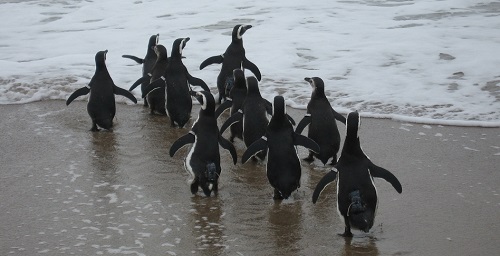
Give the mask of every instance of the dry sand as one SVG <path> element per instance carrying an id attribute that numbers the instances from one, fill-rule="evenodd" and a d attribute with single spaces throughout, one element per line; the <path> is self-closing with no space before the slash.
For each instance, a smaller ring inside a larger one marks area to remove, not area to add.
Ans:
<path id="1" fill-rule="evenodd" d="M 373 162 L 391 171 L 403 184 L 403 193 L 399 194 L 385 181 L 376 179 L 380 200 L 374 228 L 367 234 L 355 230 L 353 239 L 345 239 L 335 234 L 343 232 L 343 224 L 336 211 L 334 186 L 328 186 L 315 206 L 311 201 L 312 189 L 329 168 L 316 161 L 310 165 L 303 162 L 302 187 L 288 200 L 279 203 L 272 201 L 272 190 L 267 181 L 264 166 L 252 163 L 232 165 L 228 151 L 221 150 L 223 171 L 220 180 L 220 191 L 217 197 L 192 196 L 186 183 L 187 175 L 182 164 L 188 148 L 181 149 L 172 159 L 168 154 L 170 144 L 189 129 L 170 128 L 166 117 L 149 115 L 147 110 L 140 105 L 118 104 L 115 127 L 112 132 L 90 132 L 91 123 L 83 101 L 75 101 L 67 108 L 63 101 L 46 101 L 27 104 L 0 106 L 1 129 L 0 182 L 0 255 L 72 254 L 79 255 L 119 254 L 146 255 L 438 255 L 490 255 L 498 253 L 500 232 L 500 129 L 460 127 L 414 124 L 378 119 L 363 119 L 360 134 L 362 146 Z M 289 113 L 299 122 L 305 111 L 289 109 Z M 237 140 L 238 157 L 242 155 L 245 145 Z M 299 153 L 305 158 L 307 151 L 299 146 Z M 198 115 L 196 106 L 192 117 Z M 345 134 L 341 123 L 341 135 Z"/>

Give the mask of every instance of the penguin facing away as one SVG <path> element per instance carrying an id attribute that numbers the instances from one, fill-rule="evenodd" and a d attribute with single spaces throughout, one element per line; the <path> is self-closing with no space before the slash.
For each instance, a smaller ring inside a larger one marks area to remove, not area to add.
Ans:
<path id="1" fill-rule="evenodd" d="M 157 55 L 154 49 L 156 45 L 158 45 L 159 38 L 159 34 L 156 34 L 151 36 L 148 42 L 147 52 L 145 57 L 142 59 L 138 57 L 131 55 L 122 55 L 123 58 L 128 58 L 133 60 L 139 64 L 143 64 L 142 71 L 142 77 L 146 77 L 149 78 L 148 73 L 149 75 L 152 71 L 153 67 L 155 64 L 157 57 Z M 150 83 L 149 79 L 142 79 L 141 82 L 141 92 L 143 92 L 145 87 Z M 144 106 L 148 107 L 148 103 L 146 98 L 144 101 Z"/>
<path id="2" fill-rule="evenodd" d="M 234 69 L 233 71 L 234 85 L 229 92 L 229 97 L 227 97 L 225 102 L 218 106 L 215 114 L 218 118 L 225 110 L 230 109 L 230 117 L 234 114 L 240 109 L 241 109 L 245 100 L 247 93 L 246 79 L 244 75 L 244 71 L 241 69 Z M 230 126 L 230 141 L 233 142 L 235 138 L 243 139 L 243 127 L 241 123 L 236 123 Z"/>
<path id="3" fill-rule="evenodd" d="M 130 92 L 115 85 L 107 69 L 105 61 L 106 59 L 107 50 L 103 51 L 99 51 L 95 56 L 96 70 L 88 85 L 77 90 L 70 95 L 65 104 L 68 105 L 76 98 L 90 93 L 89 100 L 87 106 L 87 111 L 92 120 L 92 126 L 91 131 L 98 131 L 100 127 L 109 130 L 113 127 L 113 119 L 116 113 L 115 94 L 127 97 L 129 99 L 135 103 L 137 103 L 136 99 Z"/>
<path id="4" fill-rule="evenodd" d="M 145 88 L 145 93 L 158 88 L 163 89 L 165 96 L 165 106 L 166 112 L 169 117 L 171 122 L 171 126 L 178 126 L 182 128 L 190 119 L 192 107 L 192 102 L 190 93 L 191 89 L 190 85 L 201 86 L 206 91 L 210 90 L 204 81 L 191 75 L 185 66 L 182 61 L 182 52 L 190 38 L 187 38 L 179 38 L 174 41 L 172 48 L 171 56 L 168 60 L 164 75 L 156 82 L 149 85 Z"/>
<path id="5" fill-rule="evenodd" d="M 315 152 L 319 152 L 320 148 L 314 141 L 302 135 L 295 133 L 291 124 L 286 114 L 286 106 L 283 96 L 275 96 L 273 106 L 273 115 L 267 127 L 265 135 L 249 146 L 242 156 L 242 163 L 247 162 L 249 158 L 261 151 L 267 149 L 267 159 L 266 170 L 268 179 L 271 185 L 274 189 L 274 200 L 286 199 L 300 186 L 301 170 L 301 166 L 296 147 L 298 145 L 305 147 Z"/>
<path id="6" fill-rule="evenodd" d="M 232 70 L 242 67 L 248 69 L 256 76 L 259 81 L 261 80 L 261 75 L 260 71 L 256 65 L 246 58 L 242 37 L 245 32 L 253 26 L 249 25 L 237 25 L 233 28 L 232 35 L 232 41 L 223 54 L 210 57 L 201 63 L 200 70 L 211 64 L 222 64 L 220 72 L 217 78 L 217 86 L 219 94 L 218 102 L 221 103 L 226 100 L 227 94 L 234 83 Z"/>
<path id="7" fill-rule="evenodd" d="M 204 193 L 208 198 L 212 192 L 217 195 L 218 189 L 218 179 L 221 173 L 219 145 L 230 152 L 233 159 L 233 163 L 236 164 L 237 158 L 236 151 L 233 145 L 220 135 L 217 125 L 217 119 L 215 116 L 215 101 L 211 93 L 206 91 L 196 92 L 192 91 L 192 95 L 200 102 L 201 106 L 198 118 L 194 123 L 190 132 L 176 140 L 168 151 L 172 158 L 179 149 L 188 144 L 193 144 L 189 151 L 185 160 L 185 169 L 190 175 L 189 181 L 192 194 L 196 194 L 200 186 Z"/>
<path id="8" fill-rule="evenodd" d="M 269 121 L 267 114 L 272 114 L 272 105 L 261 96 L 258 85 L 258 80 L 254 77 L 246 77 L 247 94 L 242 106 L 223 123 L 220 130 L 222 135 L 229 126 L 231 127 L 238 124 L 242 124 L 242 135 L 244 143 L 248 147 L 254 142 L 261 138 L 266 133 L 266 129 Z M 264 149 L 256 155 L 260 160 L 264 160 L 267 153 L 267 149 Z M 234 140 L 233 134 L 231 136 L 230 141 Z"/>
<path id="9" fill-rule="evenodd" d="M 341 138 L 336 121 L 337 120 L 345 124 L 347 119 L 335 111 L 331 106 L 325 94 L 324 87 L 324 83 L 322 79 L 318 77 L 308 78 L 307 76 L 304 80 L 310 83 L 313 90 L 310 101 L 307 106 L 307 113 L 298 125 L 295 132 L 301 134 L 304 128 L 309 125 L 308 137 L 315 141 L 320 147 L 319 155 L 309 151 L 309 156 L 305 160 L 311 163 L 316 156 L 325 165 L 330 158 L 332 158 L 331 165 L 334 165 L 337 161 L 337 154 L 339 150 Z"/>
<path id="10" fill-rule="evenodd" d="M 402 187 L 399 181 L 392 173 L 385 169 L 374 164 L 363 151 L 361 147 L 358 132 L 360 121 L 358 112 L 352 112 L 348 114 L 346 126 L 347 130 L 343 148 L 339 159 L 333 170 L 324 176 L 319 182 L 314 190 L 312 199 L 315 204 L 320 194 L 327 185 L 338 177 L 337 184 L 337 208 L 339 215 L 343 218 L 345 226 L 345 231 L 341 236 L 348 237 L 352 237 L 351 228 L 357 229 L 368 232 L 373 226 L 378 204 L 377 190 L 374 184 L 373 178 L 383 178 L 393 186 L 399 194 L 402 192 Z"/>
<path id="11" fill-rule="evenodd" d="M 153 47 L 156 55 L 157 56 L 156 61 L 150 72 L 145 75 L 137 80 L 129 89 L 129 92 L 136 88 L 139 84 L 146 83 L 148 84 L 142 88 L 142 96 L 148 103 L 150 109 L 150 113 L 153 114 L 157 113 L 162 115 L 166 115 L 165 104 L 165 94 L 163 90 L 159 90 L 165 81 L 160 78 L 165 75 L 166 70 L 169 60 L 166 49 L 162 44 L 158 44 Z"/>

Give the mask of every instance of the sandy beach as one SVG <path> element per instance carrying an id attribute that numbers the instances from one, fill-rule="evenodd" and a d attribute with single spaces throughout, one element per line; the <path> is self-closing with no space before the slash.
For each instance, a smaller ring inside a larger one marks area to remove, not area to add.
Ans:
<path id="1" fill-rule="evenodd" d="M 280 203 L 272 200 L 272 190 L 266 178 L 264 165 L 252 163 L 232 165 L 229 153 L 221 148 L 222 164 L 219 193 L 216 197 L 192 196 L 186 182 L 188 175 L 182 165 L 188 149 L 183 147 L 173 158 L 167 155 L 172 143 L 190 129 L 171 128 L 166 116 L 152 116 L 141 104 L 133 105 L 118 104 L 114 131 L 89 132 L 91 125 L 84 101 L 75 101 L 68 107 L 60 100 L 14 105 L 1 105 L 0 192 L 0 255 L 72 254 L 77 255 L 328 255 L 493 255 L 499 252 L 500 222 L 500 129 L 430 125 L 400 122 L 384 119 L 362 118 L 360 137 L 362 147 L 374 163 L 391 171 L 401 182 L 404 191 L 400 195 L 385 180 L 376 180 L 379 196 L 378 214 L 373 228 L 368 234 L 355 230 L 353 239 L 344 239 L 336 234 L 343 232 L 344 226 L 336 211 L 334 186 L 328 186 L 315 206 L 311 200 L 312 191 L 319 180 L 331 167 L 323 167 L 318 159 L 311 164 L 302 161 L 302 186 L 291 198 Z M 306 111 L 288 108 L 289 114 L 298 122 Z M 245 148 L 243 142 L 236 140 L 239 161 Z M 189 128 L 197 115 L 199 106 L 195 106 Z M 307 157 L 306 149 L 299 147 L 300 156 Z M 341 135 L 345 135 L 344 126 L 339 124 Z"/>

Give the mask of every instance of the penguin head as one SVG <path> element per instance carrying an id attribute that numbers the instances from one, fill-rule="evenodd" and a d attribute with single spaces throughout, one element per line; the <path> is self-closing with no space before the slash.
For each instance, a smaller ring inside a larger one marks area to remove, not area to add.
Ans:
<path id="1" fill-rule="evenodd" d="M 98 68 L 102 68 L 106 66 L 105 61 L 106 61 L 106 57 L 108 50 L 103 50 L 105 51 L 100 51 L 96 53 L 95 58 L 96 67 Z"/>
<path id="2" fill-rule="evenodd" d="M 200 103 L 202 111 L 204 111 L 210 113 L 215 113 L 215 100 L 213 96 L 210 92 L 206 91 L 198 91 L 200 92 L 195 91 L 191 91 L 191 95 L 196 98 L 199 103 Z"/>
<path id="3" fill-rule="evenodd" d="M 241 69 L 234 69 L 233 72 L 234 83 L 234 87 L 241 88 L 245 88 L 246 90 L 246 79 L 244 75 L 244 71 Z"/>
<path id="4" fill-rule="evenodd" d="M 274 97 L 273 106 L 273 118 L 278 117 L 285 117 L 286 113 L 286 107 L 285 100 L 283 96 L 276 96 Z"/>
<path id="5" fill-rule="evenodd" d="M 346 136 L 355 137 L 359 137 L 358 132 L 360 125 L 360 117 L 358 112 L 356 111 L 352 112 L 351 112 L 347 115 L 346 126 Z"/>
<path id="6" fill-rule="evenodd" d="M 157 55 L 158 59 L 166 59 L 167 57 L 167 51 L 165 47 L 163 45 L 159 44 L 155 46 L 154 47 L 155 52 Z"/>
<path id="7" fill-rule="evenodd" d="M 320 94 L 324 94 L 324 83 L 322 79 L 318 77 L 313 77 L 311 78 L 307 77 L 303 79 L 308 82 L 310 82 L 309 83 L 313 89 L 313 93 Z"/>
<path id="8" fill-rule="evenodd" d="M 252 28 L 252 25 L 237 25 L 233 28 L 232 37 L 233 41 L 237 40 L 241 40 L 243 35 L 248 29 Z"/>
<path id="9" fill-rule="evenodd" d="M 158 44 L 159 40 L 159 34 L 155 34 L 157 35 L 153 35 L 150 37 L 148 45 L 150 49 L 154 50 L 154 46 L 156 46 Z"/>
<path id="10" fill-rule="evenodd" d="M 179 38 L 174 41 L 172 48 L 172 57 L 177 56 L 182 56 L 182 52 L 187 43 L 190 39 L 189 37 L 185 38 Z"/>
<path id="11" fill-rule="evenodd" d="M 258 81 L 255 77 L 251 76 L 252 77 L 247 77 L 246 79 L 247 95 L 260 95 L 260 91 L 258 85 Z"/>

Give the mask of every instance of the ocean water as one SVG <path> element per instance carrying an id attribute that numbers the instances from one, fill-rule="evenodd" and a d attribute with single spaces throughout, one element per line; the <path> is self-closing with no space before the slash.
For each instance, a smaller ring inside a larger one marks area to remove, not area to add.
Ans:
<path id="1" fill-rule="evenodd" d="M 116 85 L 128 89 L 141 73 L 141 66 L 120 56 L 126 54 L 144 57 L 149 35 L 160 33 L 160 41 L 169 51 L 174 40 L 180 37 L 191 37 L 183 52 L 185 64 L 191 74 L 204 80 L 215 94 L 217 76 L 221 65 L 211 65 L 199 71 L 200 62 L 211 56 L 222 54 L 230 42 L 232 27 L 237 24 L 250 24 L 254 26 L 243 37 L 247 58 L 256 64 L 262 73 L 261 92 L 269 100 L 279 93 L 285 97 L 290 107 L 304 109 L 310 99 L 311 89 L 304 77 L 319 76 L 325 81 L 327 95 L 333 107 L 342 114 L 356 110 L 366 117 L 390 118 L 398 120 L 436 124 L 493 127 L 500 127 L 500 2 L 483 0 L 425 0 L 291 1 L 232 1 L 224 0 L 180 2 L 176 1 L 136 0 L 83 1 L 79 0 L 12 0 L 1 2 L 2 32 L 0 36 L 0 104 L 21 104 L 48 99 L 65 99 L 75 90 L 87 84 L 94 73 L 94 56 L 97 51 L 108 49 L 107 66 Z M 118 101 L 129 104 L 125 98 L 117 97 Z M 140 98 L 140 88 L 133 93 Z"/>

